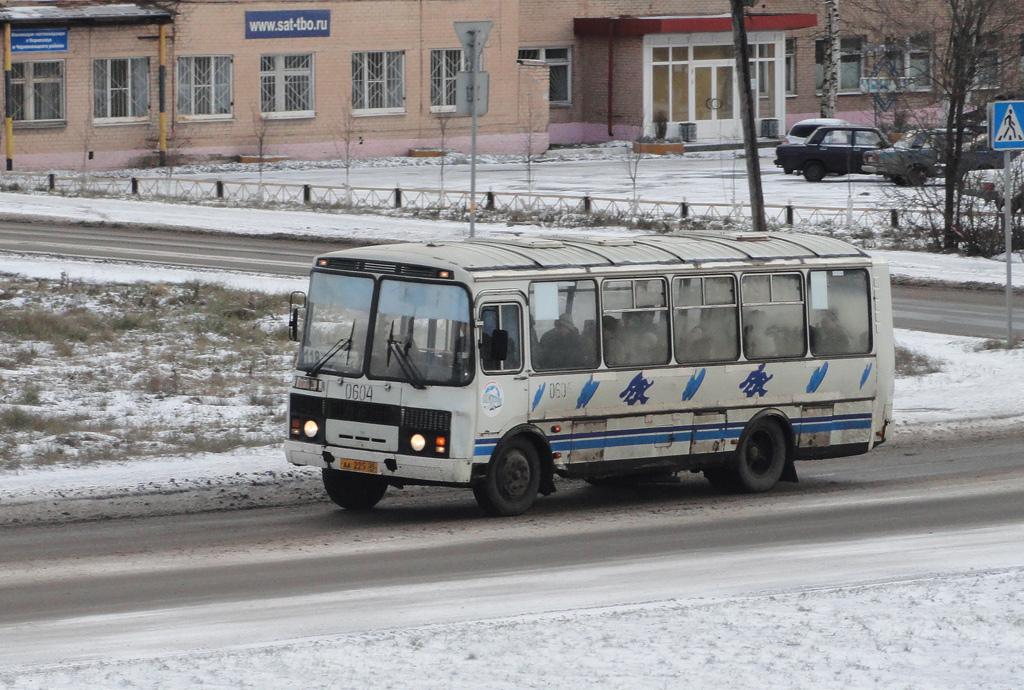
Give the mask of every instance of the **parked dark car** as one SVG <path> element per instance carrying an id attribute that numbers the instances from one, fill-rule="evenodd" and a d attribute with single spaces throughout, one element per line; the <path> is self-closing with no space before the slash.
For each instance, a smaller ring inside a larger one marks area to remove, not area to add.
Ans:
<path id="1" fill-rule="evenodd" d="M 921 129 L 907 132 L 891 148 L 865 153 L 862 167 L 865 172 L 879 174 L 901 186 L 920 186 L 929 178 L 945 176 L 947 167 L 945 156 L 947 141 L 947 129 Z M 998 168 L 1002 166 L 1002 152 L 989 148 L 987 133 L 974 136 L 964 144 L 960 166 L 961 171 Z"/>
<path id="2" fill-rule="evenodd" d="M 827 174 L 843 175 L 862 172 L 862 160 L 865 152 L 890 145 L 888 140 L 877 128 L 852 125 L 829 125 L 819 127 L 801 144 L 783 144 L 776 148 L 775 165 L 787 173 L 800 171 L 807 181 L 820 182 Z"/>

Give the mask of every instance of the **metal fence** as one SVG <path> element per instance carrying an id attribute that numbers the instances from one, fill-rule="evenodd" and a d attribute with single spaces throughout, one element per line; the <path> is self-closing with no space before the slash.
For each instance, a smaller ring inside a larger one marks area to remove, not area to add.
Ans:
<path id="1" fill-rule="evenodd" d="M 105 196 L 154 200 L 178 200 L 196 202 L 218 202 L 231 205 L 266 205 L 330 210 L 346 208 L 409 210 L 470 210 L 470 192 L 417 189 L 342 187 L 302 184 L 286 184 L 162 177 L 106 177 L 83 174 L 66 177 L 50 173 L 7 172 L 0 175 L 0 189 L 7 191 L 31 191 L 76 196 Z M 750 217 L 750 205 L 734 203 L 711 203 L 588 196 L 570 196 L 487 191 L 477 193 L 476 209 L 510 214 L 602 214 L 613 219 L 633 220 L 646 219 L 668 220 L 707 219 L 740 222 Z M 888 209 L 873 207 L 829 207 L 766 204 L 765 209 L 767 221 L 778 226 L 807 225 L 828 225 L 846 227 L 914 227 L 942 225 L 942 212 L 936 209 Z"/>

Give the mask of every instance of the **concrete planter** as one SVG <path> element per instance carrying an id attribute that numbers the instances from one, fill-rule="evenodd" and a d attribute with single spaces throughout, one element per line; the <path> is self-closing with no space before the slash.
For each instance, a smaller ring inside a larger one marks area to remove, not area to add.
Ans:
<path id="1" fill-rule="evenodd" d="M 238 156 L 239 163 L 244 163 L 248 164 L 255 163 L 269 163 L 285 161 L 289 159 L 289 156 L 277 155 L 270 155 L 266 154 L 262 156 L 242 154 Z"/>
<path id="2" fill-rule="evenodd" d="M 658 155 L 681 154 L 684 152 L 684 142 L 678 142 L 648 143 L 633 141 L 633 153 Z"/>
<path id="3" fill-rule="evenodd" d="M 409 153 L 409 157 L 442 157 L 444 154 L 444 150 L 434 149 L 410 149 Z"/>

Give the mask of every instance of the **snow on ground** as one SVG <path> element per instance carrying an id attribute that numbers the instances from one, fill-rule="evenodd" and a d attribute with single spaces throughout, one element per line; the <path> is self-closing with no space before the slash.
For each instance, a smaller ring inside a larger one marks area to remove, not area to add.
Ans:
<path id="1" fill-rule="evenodd" d="M 0 666 L 0 688 L 128 688 L 226 687 L 267 689 L 310 687 L 365 688 L 675 688 L 902 689 L 1021 688 L 1024 678 L 1024 553 L 1004 548 L 991 560 L 972 550 L 980 535 L 968 531 L 928 547 L 932 554 L 959 547 L 954 570 L 932 567 L 912 577 L 861 579 L 769 593 L 748 591 L 725 596 L 675 595 L 656 602 L 608 607 L 544 605 L 535 613 L 511 616 L 463 611 L 458 621 L 424 626 L 394 624 L 384 631 L 356 632 L 169 653 L 133 654 L 114 648 L 90 661 Z M 143 505 L 114 499 L 180 492 L 209 484 L 271 484 L 301 471 L 288 468 L 278 446 L 219 455 L 146 460 L 129 466 L 50 467 L 0 474 L 0 526 L 26 511 L 57 512 L 78 497 L 125 515 Z M 1015 424 L 1024 422 L 1024 352 L 981 350 L 977 339 L 898 331 L 897 343 L 942 362 L 940 373 L 896 381 L 896 431 Z M 408 239 L 464 237 L 466 225 L 381 217 L 204 208 L 113 200 L 0 194 L 0 212 L 109 222 L 183 225 L 227 232 L 279 232 L 337 237 Z M 30 275 L 105 280 L 218 280 L 237 286 L 285 291 L 304 287 L 301 280 L 167 269 L 2 255 L 0 270 Z M 883 251 L 898 276 L 1002 283 L 1006 268 L 1001 262 Z M 875 183 L 858 179 L 814 188 L 846 195 Z M 807 191 L 804 181 L 791 177 L 779 181 L 796 191 Z M 248 604 L 224 614 L 237 619 Z M 508 231 L 499 225 L 481 231 Z"/>

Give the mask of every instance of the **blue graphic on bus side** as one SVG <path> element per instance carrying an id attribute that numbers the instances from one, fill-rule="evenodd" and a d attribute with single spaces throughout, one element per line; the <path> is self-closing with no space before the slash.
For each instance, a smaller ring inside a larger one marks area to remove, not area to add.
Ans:
<path id="1" fill-rule="evenodd" d="M 748 376 L 738 387 L 744 392 L 749 399 L 756 395 L 760 397 L 766 396 L 765 384 L 773 378 L 773 375 L 769 375 L 765 374 L 766 363 L 762 363 L 756 370 L 751 372 Z"/>
<path id="2" fill-rule="evenodd" d="M 696 395 L 706 375 L 706 369 L 703 368 L 694 372 L 687 384 L 682 395 L 682 401 L 689 401 Z"/>
<path id="3" fill-rule="evenodd" d="M 868 363 L 862 375 L 860 383 L 860 389 L 863 388 L 868 379 L 874 363 Z"/>
<path id="4" fill-rule="evenodd" d="M 806 393 L 812 393 L 816 392 L 826 375 L 828 368 L 828 362 L 824 362 L 821 366 L 814 370 L 811 376 L 808 384 L 806 388 Z"/>
<path id="5" fill-rule="evenodd" d="M 582 388 L 576 404 L 576 409 L 580 409 L 586 406 L 590 402 L 597 390 L 601 382 L 595 382 L 592 374 L 588 381 Z"/>
<path id="6" fill-rule="evenodd" d="M 619 395 L 627 404 L 631 406 L 636 403 L 645 404 L 648 402 L 649 398 L 645 395 L 647 390 L 653 385 L 653 381 L 647 381 L 643 376 L 642 371 L 634 377 L 623 391 Z"/>
<path id="7" fill-rule="evenodd" d="M 546 382 L 540 385 L 535 394 L 532 405 L 531 412 L 535 410 L 543 396 L 544 392 L 546 388 Z"/>

